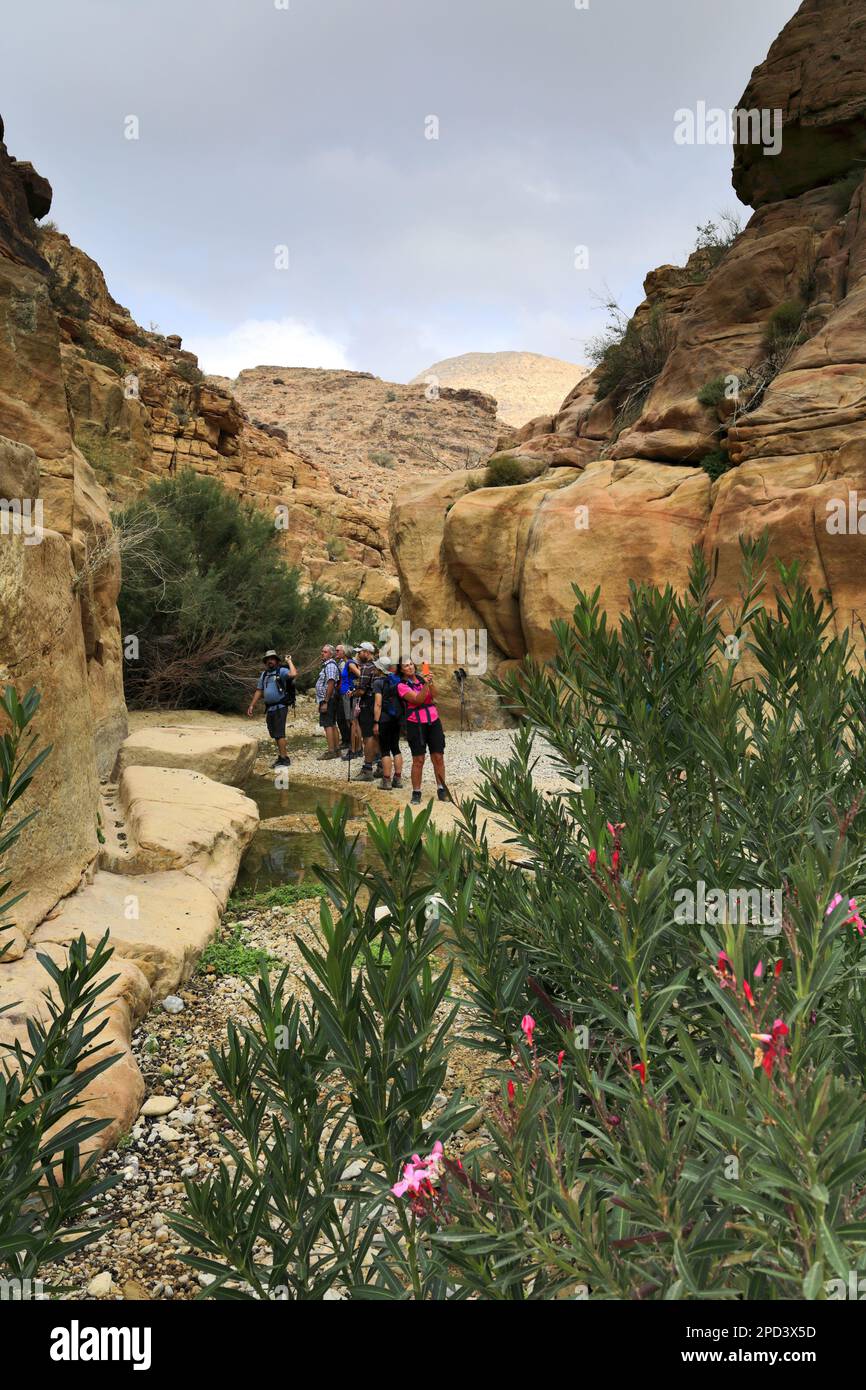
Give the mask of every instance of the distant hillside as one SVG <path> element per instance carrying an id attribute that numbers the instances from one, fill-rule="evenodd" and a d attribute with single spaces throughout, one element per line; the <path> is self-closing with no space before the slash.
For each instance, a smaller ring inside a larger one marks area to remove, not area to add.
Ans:
<path id="1" fill-rule="evenodd" d="M 513 428 L 522 426 L 535 417 L 555 414 L 560 408 L 565 397 L 588 372 L 585 366 L 529 352 L 504 351 L 488 353 L 469 353 L 440 361 L 415 377 L 411 384 L 426 383 L 429 377 L 435 377 L 443 387 L 473 389 L 492 396 L 498 401 L 498 417 Z"/>
<path id="2" fill-rule="evenodd" d="M 230 388 L 254 421 L 284 431 L 290 448 L 327 473 L 336 492 L 361 500 L 371 512 L 381 514 L 385 529 L 388 511 L 397 486 L 408 478 L 480 466 L 494 449 L 501 429 L 493 400 L 478 391 L 443 389 L 438 397 L 430 398 L 422 386 L 390 383 L 363 371 L 260 366 L 242 371 Z"/>

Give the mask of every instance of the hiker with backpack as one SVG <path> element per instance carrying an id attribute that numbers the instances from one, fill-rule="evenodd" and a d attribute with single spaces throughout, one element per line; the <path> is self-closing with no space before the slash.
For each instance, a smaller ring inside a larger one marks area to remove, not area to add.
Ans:
<path id="1" fill-rule="evenodd" d="M 340 670 L 335 658 L 335 648 L 330 644 L 324 644 L 321 650 L 321 666 L 315 689 L 319 712 L 319 724 L 325 731 L 327 747 L 317 760 L 327 760 L 340 757 L 340 735 L 337 723 L 336 706 L 339 696 Z"/>
<path id="2" fill-rule="evenodd" d="M 435 702 L 435 686 L 430 675 L 417 675 L 414 662 L 406 660 L 399 662 L 397 693 L 406 705 L 406 732 L 412 759 L 411 779 L 412 787 L 411 804 L 421 804 L 421 787 L 425 757 L 429 753 L 436 779 L 438 800 L 450 800 L 445 780 L 445 735 Z"/>
<path id="3" fill-rule="evenodd" d="M 295 689 L 294 684 L 297 673 L 291 655 L 287 655 L 282 664 L 275 650 L 271 649 L 264 654 L 265 668 L 261 673 L 247 713 L 251 718 L 260 700 L 264 699 L 268 732 L 276 742 L 278 755 L 272 767 L 285 767 L 291 765 L 287 750 L 285 733 L 288 708 L 295 704 Z"/>
<path id="4" fill-rule="evenodd" d="M 379 674 L 372 682 L 374 697 L 374 712 L 373 733 L 377 740 L 381 756 L 382 776 L 380 786 L 382 790 L 401 789 L 403 760 L 399 742 L 401 729 L 405 713 L 405 706 L 397 691 L 399 679 L 392 666 L 383 659 L 374 663 Z"/>
<path id="5" fill-rule="evenodd" d="M 376 665 L 377 652 L 374 644 L 368 641 L 360 644 L 358 648 L 358 658 L 359 674 L 355 682 L 354 693 L 356 703 L 358 724 L 363 742 L 364 760 L 358 780 L 368 782 L 374 781 L 374 764 L 378 756 L 378 744 L 374 732 L 374 721 L 375 699 L 373 688 L 373 682 L 380 673 Z"/>
<path id="6" fill-rule="evenodd" d="M 360 673 L 353 648 L 339 643 L 335 648 L 337 663 L 340 670 L 340 682 L 338 691 L 337 720 L 341 735 L 343 761 L 349 761 L 361 752 L 361 737 L 354 715 L 352 689 Z"/>

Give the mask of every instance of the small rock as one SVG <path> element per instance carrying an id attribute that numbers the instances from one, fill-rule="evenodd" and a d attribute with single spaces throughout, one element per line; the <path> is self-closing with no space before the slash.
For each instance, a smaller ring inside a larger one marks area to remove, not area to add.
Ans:
<path id="1" fill-rule="evenodd" d="M 484 1118 L 483 1111 L 479 1109 L 464 1121 L 462 1125 L 463 1131 L 468 1134 L 473 1132 L 478 1129 L 482 1125 Z"/>
<path id="2" fill-rule="evenodd" d="M 184 1010 L 185 1006 L 183 999 L 176 995 L 168 995 L 162 1001 L 162 1009 L 169 1014 L 177 1014 Z"/>
<path id="3" fill-rule="evenodd" d="M 177 1098 L 166 1095 L 153 1095 L 146 1100 L 141 1110 L 141 1115 L 149 1118 L 167 1115 L 179 1105 Z"/>
<path id="4" fill-rule="evenodd" d="M 168 1143 L 172 1143 L 180 1141 L 184 1136 L 178 1131 L 165 1124 L 162 1124 L 156 1127 L 159 1138 Z"/>
<path id="5" fill-rule="evenodd" d="M 151 1295 L 148 1291 L 141 1283 L 134 1279 L 127 1279 L 123 1285 L 123 1298 L 128 1301 L 138 1301 L 151 1300 Z"/>
<path id="6" fill-rule="evenodd" d="M 91 1279 L 87 1286 L 87 1293 L 91 1296 L 97 1298 L 105 1298 L 112 1294 L 114 1287 L 112 1276 L 110 1272 L 105 1271 L 98 1274 Z"/>

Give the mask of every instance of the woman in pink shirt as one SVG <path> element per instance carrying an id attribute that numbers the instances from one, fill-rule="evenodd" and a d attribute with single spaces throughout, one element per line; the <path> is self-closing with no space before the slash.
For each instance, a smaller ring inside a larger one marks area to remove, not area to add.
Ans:
<path id="1" fill-rule="evenodd" d="M 397 690 L 407 709 L 406 722 L 407 738 L 412 756 L 411 780 L 413 804 L 420 804 L 423 769 L 426 754 L 429 753 L 437 784 L 437 795 L 440 800 L 448 799 L 445 781 L 445 735 L 435 702 L 435 687 L 430 676 L 418 676 L 413 661 L 401 661 L 398 668 L 399 680 Z"/>

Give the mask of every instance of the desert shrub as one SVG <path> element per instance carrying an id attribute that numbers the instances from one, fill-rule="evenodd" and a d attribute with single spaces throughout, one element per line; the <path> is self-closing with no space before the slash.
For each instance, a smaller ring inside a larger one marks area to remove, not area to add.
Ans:
<path id="1" fill-rule="evenodd" d="M 727 449 L 723 446 L 719 446 L 708 452 L 700 461 L 700 465 L 709 475 L 714 481 L 731 468 L 731 461 Z"/>
<path id="2" fill-rule="evenodd" d="M 326 549 L 329 559 L 333 562 L 344 559 L 346 555 L 346 545 L 343 539 L 336 535 L 332 535 L 326 539 Z"/>
<path id="3" fill-rule="evenodd" d="M 48 274 L 48 292 L 53 306 L 58 313 L 82 322 L 90 318 L 91 310 L 90 305 L 78 289 L 79 278 L 76 270 L 65 281 L 53 267 Z M 42 230 L 46 229 L 45 223 Z"/>
<path id="4" fill-rule="evenodd" d="M 700 404 L 714 409 L 726 399 L 727 387 L 727 376 L 718 376 L 705 383 L 697 393 L 697 399 Z"/>
<path id="5" fill-rule="evenodd" d="M 696 551 L 687 592 L 631 585 L 628 610 L 614 627 L 602 612 L 599 593 L 577 593 L 572 622 L 556 621 L 557 657 L 490 685 L 525 716 L 507 763 L 484 763 L 485 782 L 454 830 L 435 832 L 428 815 L 368 823 L 383 868 L 360 869 L 346 838 L 346 808 L 320 821 L 330 861 L 316 944 L 301 943 L 309 1004 L 293 1000 L 285 977 L 253 987 L 255 1017 L 214 1054 L 218 1102 L 237 1135 L 217 1176 L 187 1182 L 187 1212 L 176 1224 L 216 1297 L 320 1298 L 330 1288 L 356 1299 L 793 1299 L 826 1297 L 854 1271 L 866 1271 L 866 1153 L 862 1144 L 866 1071 L 866 930 L 857 904 L 866 888 L 866 747 L 861 735 L 866 676 L 830 610 L 807 589 L 796 568 L 780 568 L 772 603 L 763 605 L 765 542 L 743 546 L 743 594 L 731 611 L 712 600 L 710 569 Z M 484 1114 L 490 1139 L 456 1159 L 463 1098 L 437 1099 L 455 1041 L 478 1047 L 493 1094 Z M 542 794 L 533 776 L 539 735 L 564 780 L 558 795 Z M 524 853 L 519 865 L 490 851 L 481 811 Z M 756 678 L 747 684 L 738 669 L 746 653 Z"/>
<path id="6" fill-rule="evenodd" d="M 770 355 L 789 349 L 801 340 L 802 326 L 807 307 L 798 299 L 791 299 L 777 306 L 770 315 L 765 329 L 764 344 L 765 351 Z"/>
<path id="7" fill-rule="evenodd" d="M 75 442 L 103 484 L 115 483 L 119 470 L 122 471 L 126 458 L 126 452 L 123 441 L 112 436 L 106 431 L 91 427 L 83 427 L 76 435 Z"/>
<path id="8" fill-rule="evenodd" d="M 708 220 L 705 224 L 698 226 L 694 250 L 705 254 L 701 257 L 705 263 L 705 269 L 700 275 L 700 279 L 706 279 L 711 272 L 719 264 L 742 231 L 742 227 L 739 217 L 734 213 L 726 212 L 719 214 L 719 221 Z"/>
<path id="9" fill-rule="evenodd" d="M 120 511 L 115 520 L 120 533 L 145 529 L 150 537 L 146 553 L 134 548 L 125 559 L 119 605 L 124 635 L 137 639 L 138 657 L 124 662 L 127 699 L 136 706 L 198 707 L 221 710 L 238 709 L 261 670 L 261 652 L 272 646 L 292 654 L 299 669 L 314 663 L 316 651 L 327 634 L 331 606 L 316 589 L 302 593 L 299 571 L 286 563 L 272 519 L 241 500 L 217 481 L 188 471 L 151 485 L 146 496 Z"/>
<path id="10" fill-rule="evenodd" d="M 349 612 L 348 622 L 344 620 L 343 631 L 337 640 L 347 645 L 357 646 L 360 642 L 374 640 L 379 631 L 380 623 L 374 610 L 361 599 L 348 597 L 342 600 Z"/>
<path id="11" fill-rule="evenodd" d="M 834 182 L 832 186 L 833 202 L 834 207 L 840 215 L 848 212 L 854 192 L 862 185 L 865 171 L 861 168 L 852 171 Z"/>
<path id="12" fill-rule="evenodd" d="M 673 332 L 668 318 L 657 305 L 641 322 L 629 319 L 612 300 L 607 306 L 609 318 L 605 330 L 587 344 L 587 355 L 595 368 L 600 369 L 597 381 L 596 399 L 613 395 L 619 403 L 643 402 L 663 369 L 673 345 Z"/>
<path id="13" fill-rule="evenodd" d="M 177 375 L 191 385 L 197 385 L 204 381 L 204 373 L 194 364 L 184 359 L 179 359 L 174 364 L 174 369 Z"/>
<path id="14" fill-rule="evenodd" d="M 524 467 L 518 459 L 508 455 L 498 455 L 491 459 L 485 471 L 483 483 L 483 487 L 500 487 L 517 485 L 526 481 L 526 475 Z"/>
<path id="15" fill-rule="evenodd" d="M 369 453 L 368 457 L 371 462 L 381 467 L 392 469 L 395 467 L 395 460 L 392 454 L 383 450 L 374 450 Z"/>
<path id="16" fill-rule="evenodd" d="M 25 1034 L 16 1041 L 0 1043 L 0 1276 L 13 1291 L 8 1297 L 34 1297 L 33 1284 L 45 1264 L 63 1262 L 102 1234 L 100 1229 L 83 1221 L 85 1210 L 115 1179 L 96 1179 L 95 1156 L 82 1160 L 81 1147 L 108 1124 L 107 1120 L 86 1121 L 77 1114 L 82 1091 L 117 1059 L 98 1039 L 106 1024 L 97 1002 L 111 980 L 99 978 L 111 954 L 106 936 L 89 958 L 83 936 L 70 946 L 66 965 L 60 969 L 47 954 L 38 957 L 54 987 L 46 1021 L 30 1020 Z M 22 699 L 10 684 L 0 699 L 0 710 L 7 728 L 0 738 L 0 859 L 7 853 L 36 813 L 36 809 L 8 824 L 8 816 L 51 751 L 48 746 L 35 753 L 36 738 L 28 734 L 39 705 L 38 693 L 31 689 Z M 6 951 L 1 937 L 10 927 L 9 913 L 24 895 L 9 897 L 9 881 L 0 884 L 0 956 Z M 0 1017 L 16 1007 L 9 1003 L 0 1008 Z"/>
<path id="17" fill-rule="evenodd" d="M 113 349 L 102 346 L 95 340 L 89 330 L 81 329 L 79 336 L 79 343 L 86 357 L 90 360 L 109 369 L 122 377 L 126 371 L 126 365 L 121 355 Z"/>

